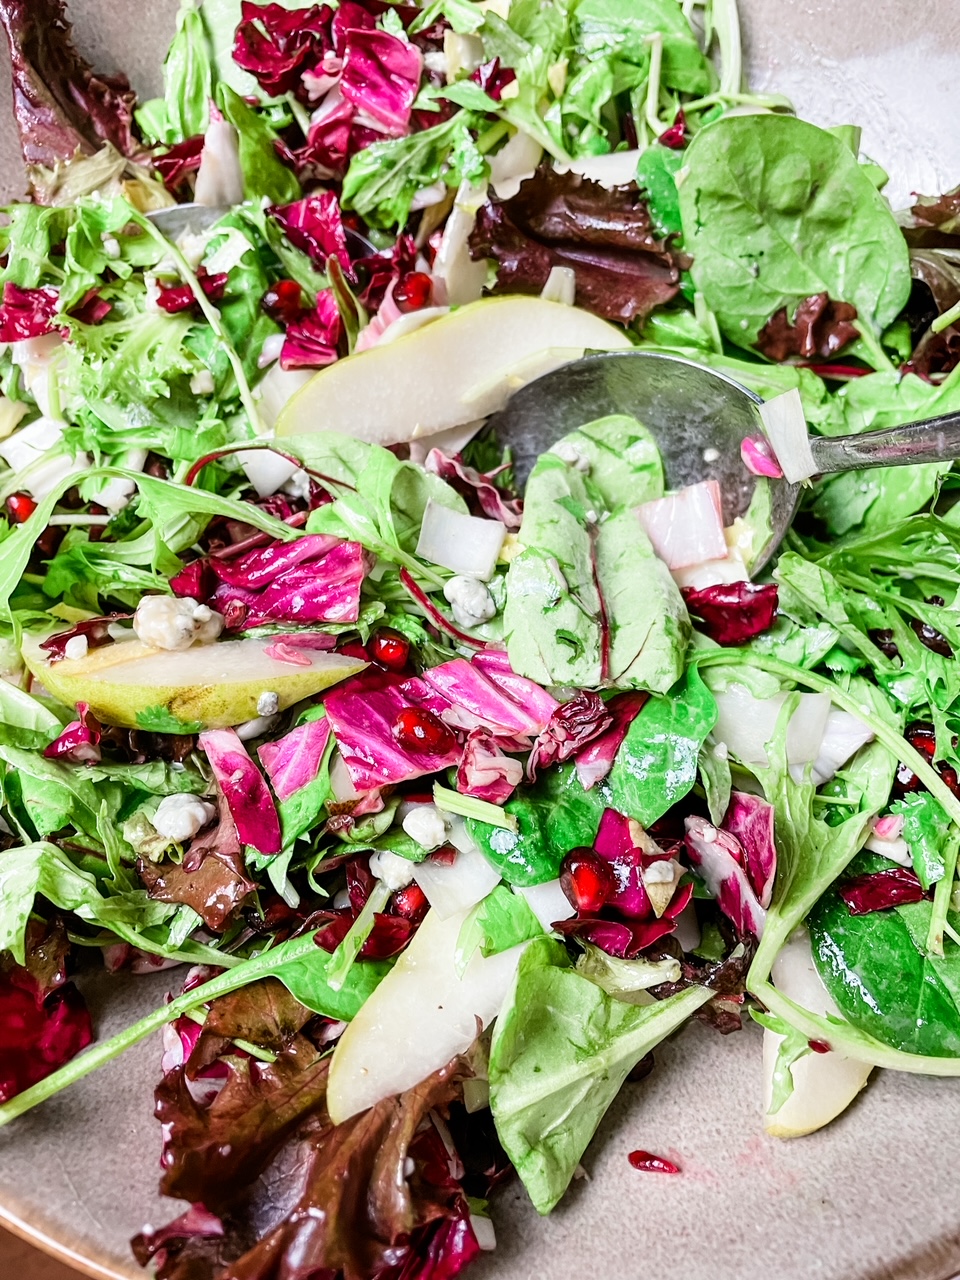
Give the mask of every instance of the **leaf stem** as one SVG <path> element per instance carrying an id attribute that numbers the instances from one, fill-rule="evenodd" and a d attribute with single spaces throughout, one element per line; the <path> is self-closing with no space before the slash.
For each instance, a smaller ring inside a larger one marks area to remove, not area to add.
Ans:
<path id="1" fill-rule="evenodd" d="M 108 1063 L 167 1024 L 216 998 L 239 989 L 258 979 L 275 974 L 282 949 L 282 963 L 303 959 L 315 950 L 315 932 L 282 944 L 282 948 L 268 950 L 182 995 L 148 1015 L 103 1043 L 97 1044 L 43 1080 L 0 1106 L 0 1128 Z"/>

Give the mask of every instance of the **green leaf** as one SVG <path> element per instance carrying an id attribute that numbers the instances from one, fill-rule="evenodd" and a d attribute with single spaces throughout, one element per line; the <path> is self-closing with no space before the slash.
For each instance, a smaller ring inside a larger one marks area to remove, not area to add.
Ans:
<path id="1" fill-rule="evenodd" d="M 877 335 L 895 318 L 907 300 L 911 284 L 908 249 L 891 211 L 844 143 L 826 132 L 793 117 L 770 114 L 725 117 L 703 129 L 684 152 L 686 175 L 679 191 L 685 249 L 693 255 L 692 278 L 726 335 L 735 345 L 752 346 L 765 322 L 781 307 L 792 317 L 801 300 L 825 291 L 832 300 L 853 303 L 866 330 Z"/>
<path id="2" fill-rule="evenodd" d="M 755 1022 L 782 1037 L 778 1047 L 772 1077 L 771 1100 L 767 1115 L 777 1114 L 793 1094 L 794 1086 L 793 1065 L 812 1051 L 807 1037 L 779 1016 L 752 1009 L 750 1013 Z"/>
<path id="3" fill-rule="evenodd" d="M 935 1057 L 960 1057 L 960 949 L 952 942 L 945 944 L 945 957 L 925 956 L 919 949 L 906 922 L 912 906 L 854 916 L 838 893 L 831 891 L 822 898 L 808 918 L 815 964 L 825 985 L 849 1023 L 882 1042 L 904 1052 Z M 930 904 L 914 904 L 926 909 L 919 918 L 929 917 Z M 917 928 L 926 937 L 926 922 Z"/>
<path id="4" fill-rule="evenodd" d="M 138 122 L 150 141 L 174 144 L 206 131 L 209 120 L 209 104 L 213 91 L 212 53 L 201 14 L 193 0 L 182 0 L 177 19 L 177 30 L 163 64 L 164 100 L 144 104 L 136 113 Z"/>
<path id="5" fill-rule="evenodd" d="M 545 771 L 533 786 L 525 786 L 506 803 L 504 812 L 515 817 L 519 828 L 515 833 L 468 819 L 468 830 L 506 881 L 516 885 L 532 885 L 556 878 L 563 855 L 572 848 L 593 843 L 604 808 L 610 807 L 648 827 L 691 789 L 696 779 L 699 751 L 717 719 L 716 701 L 696 670 L 690 668 L 668 697 L 651 697 L 630 725 L 608 777 L 585 792 L 571 762 Z"/>
<path id="6" fill-rule="evenodd" d="M 632 687 L 664 692 L 678 679 L 691 628 L 676 584 L 654 553 L 633 510 L 624 505 L 662 494 L 662 470 L 650 435 L 639 423 L 620 414 L 587 425 L 560 442 L 567 452 L 552 451 L 539 457 L 527 485 L 519 540 L 524 549 L 509 563 L 503 621 L 508 653 L 514 670 L 545 685 L 570 684 L 582 687 Z M 585 458 L 590 465 L 589 478 L 564 457 Z M 635 591 L 638 580 L 647 584 L 641 596 Z"/>
<path id="7" fill-rule="evenodd" d="M 164 705 L 157 705 L 137 712 L 137 727 L 146 731 L 181 735 L 192 734 L 201 732 L 204 726 L 199 722 L 183 721 L 174 716 Z"/>
<path id="8" fill-rule="evenodd" d="M 344 209 L 356 211 L 374 226 L 388 229 L 406 223 L 415 194 L 442 178 L 448 186 L 456 187 L 462 179 L 481 179 L 485 171 L 485 162 L 477 150 L 470 131 L 472 119 L 466 112 L 459 112 L 447 121 L 407 137 L 377 142 L 356 153 L 352 159 L 344 181 L 341 202 Z"/>
<path id="9" fill-rule="evenodd" d="M 924 890 L 928 890 L 944 876 L 944 849 L 951 831 L 951 822 L 936 799 L 927 792 L 909 794 L 891 806 L 891 812 L 902 814 L 904 819 L 902 835 L 910 851 L 914 868 Z"/>
<path id="10" fill-rule="evenodd" d="M 682 229 L 679 198 L 676 175 L 685 162 L 685 153 L 654 143 L 641 154 L 638 164 L 636 181 L 646 198 L 655 230 L 662 237 L 680 234 Z"/>
<path id="11" fill-rule="evenodd" d="M 277 135 L 262 117 L 252 108 L 227 84 L 221 82 L 217 90 L 218 103 L 226 119 L 238 129 L 240 162 L 243 174 L 245 198 L 256 201 L 266 198 L 270 203 L 285 204 L 297 200 L 302 192 L 295 174 L 283 164 L 276 151 Z"/>
<path id="12" fill-rule="evenodd" d="M 562 1196 L 602 1118 L 634 1065 L 705 1003 L 712 993 L 701 987 L 691 987 L 663 1001 L 641 1006 L 619 1002 L 571 968 L 562 945 L 546 939 L 530 943 L 521 959 L 513 990 L 496 1022 L 489 1063 L 491 1108 L 499 1137 L 538 1212 L 548 1214 Z"/>
<path id="13" fill-rule="evenodd" d="M 524 897 L 501 884 L 497 886 L 477 906 L 464 923 L 457 952 L 462 952 L 465 962 L 469 960 L 478 945 L 484 958 L 500 953 L 524 942 L 543 937 L 545 931 Z"/>

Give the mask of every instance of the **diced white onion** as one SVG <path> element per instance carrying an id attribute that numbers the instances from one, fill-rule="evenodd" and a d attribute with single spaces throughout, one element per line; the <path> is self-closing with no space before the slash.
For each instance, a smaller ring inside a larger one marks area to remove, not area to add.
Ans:
<path id="1" fill-rule="evenodd" d="M 643 504 L 637 509 L 640 521 L 650 540 L 656 553 L 671 570 L 681 569 L 707 561 L 726 559 L 728 552 L 723 527 L 719 486 L 716 481 L 708 480 L 685 488 L 676 493 Z"/>
<path id="2" fill-rule="evenodd" d="M 299 469 L 298 464 L 269 449 L 242 450 L 235 455 L 248 479 L 255 489 L 259 497 L 264 498 L 276 493 L 294 474 Z"/>
<path id="3" fill-rule="evenodd" d="M 533 177 L 543 153 L 542 145 L 522 130 L 518 130 L 495 155 L 489 158 L 490 170 L 490 186 L 499 200 L 507 200 L 516 196 L 523 181 Z"/>
<path id="4" fill-rule="evenodd" d="M 538 885 L 526 887 L 518 887 L 517 891 L 527 902 L 531 910 L 545 929 L 550 929 L 554 922 L 568 919 L 576 913 L 563 891 L 558 878 Z"/>
<path id="5" fill-rule="evenodd" d="M 257 404 L 261 421 L 265 428 L 272 432 L 278 417 L 288 400 L 310 380 L 313 371 L 305 369 L 284 370 L 279 364 L 273 364 L 254 389 L 253 396 Z"/>
<path id="6" fill-rule="evenodd" d="M 497 1246 L 495 1228 L 491 1219 L 482 1215 L 470 1214 L 470 1223 L 480 1249 L 484 1251 L 494 1251 Z"/>
<path id="7" fill-rule="evenodd" d="M 244 194 L 242 170 L 240 164 L 238 130 L 231 124 L 223 119 L 212 121 L 206 131 L 195 188 L 195 200 L 199 204 L 211 207 L 233 206 L 242 202 Z"/>
<path id="8" fill-rule="evenodd" d="M 475 223 L 477 211 L 486 200 L 486 183 L 477 185 L 465 180 L 458 189 L 453 208 L 448 216 L 434 262 L 432 274 L 435 300 L 442 305 L 460 306 L 479 300 L 487 277 L 486 260 L 474 261 L 470 255 L 468 242 Z"/>
<path id="9" fill-rule="evenodd" d="M 574 305 L 576 290 L 576 277 L 574 268 L 555 266 L 551 269 L 540 295 L 544 300 L 555 302 L 570 306 Z"/>
<path id="10" fill-rule="evenodd" d="M 506 528 L 501 522 L 454 511 L 430 499 L 425 510 L 416 552 L 417 556 L 430 562 L 450 569 L 459 574 L 468 574 L 486 581 L 492 576 L 506 535 Z"/>
<path id="11" fill-rule="evenodd" d="M 823 736 L 813 764 L 812 781 L 818 786 L 831 779 L 840 768 L 863 746 L 873 740 L 873 731 L 861 720 L 846 711 L 831 707 L 826 720 Z M 790 769 L 797 781 L 796 769 Z"/>
<path id="12" fill-rule="evenodd" d="M 814 461 L 801 400 L 798 389 L 793 389 L 762 404 L 759 409 L 765 432 L 786 480 L 790 483 L 798 483 L 816 474 L 817 467 Z"/>
<path id="13" fill-rule="evenodd" d="M 555 164 L 556 171 L 561 174 L 571 172 L 610 189 L 628 184 L 634 181 L 641 152 L 637 149 L 584 157 L 565 164 Z"/>
<path id="14" fill-rule="evenodd" d="M 446 864 L 428 858 L 414 867 L 414 878 L 440 919 L 444 920 L 475 905 L 488 895 L 502 878 L 486 859 L 475 844 L 460 850 L 452 863 Z"/>
<path id="15" fill-rule="evenodd" d="M 742 684 L 731 684 L 727 689 L 716 694 L 719 715 L 713 734 L 716 741 L 725 743 L 730 752 L 745 763 L 766 767 L 768 763 L 766 744 L 774 738 L 780 711 L 788 694 L 782 693 L 763 699 L 755 698 Z M 830 709 L 829 694 L 799 694 L 799 704 L 788 725 L 786 743 L 788 764 L 802 768 L 816 760 L 820 751 Z"/>

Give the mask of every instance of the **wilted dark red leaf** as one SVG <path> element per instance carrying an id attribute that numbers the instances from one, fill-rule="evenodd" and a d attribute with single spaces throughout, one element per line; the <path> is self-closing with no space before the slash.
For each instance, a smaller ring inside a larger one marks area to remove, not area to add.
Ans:
<path id="1" fill-rule="evenodd" d="M 132 156 L 140 149 L 131 129 L 136 98 L 125 76 L 98 76 L 76 51 L 62 0 L 0 0 L 0 16 L 10 47 L 13 76 L 14 108 L 25 165 L 52 169 L 79 154 L 92 154 L 108 141 L 123 155 Z"/>
<path id="2" fill-rule="evenodd" d="M 805 299 L 798 304 L 793 320 L 788 320 L 787 308 L 779 308 L 760 331 L 755 345 L 760 352 L 775 362 L 785 361 L 794 356 L 829 359 L 860 334 L 854 322 L 857 315 L 856 308 L 849 303 L 832 301 L 825 292 Z"/>
<path id="3" fill-rule="evenodd" d="M 881 871 L 858 876 L 838 886 L 838 891 L 853 915 L 860 915 L 901 905 L 919 902 L 927 896 L 915 872 L 907 868 L 893 867 Z"/>
<path id="4" fill-rule="evenodd" d="M 542 288 L 553 265 L 575 269 L 577 304 L 607 319 L 627 323 L 675 297 L 679 287 L 678 257 L 654 235 L 647 205 L 634 184 L 610 190 L 571 173 L 561 175 L 544 166 L 509 201 L 490 201 L 479 210 L 469 249 L 474 258 L 492 257 L 498 265 L 497 292 L 538 293 Z"/>
<path id="5" fill-rule="evenodd" d="M 778 588 L 776 584 L 759 584 L 743 581 L 698 589 L 688 588 L 681 592 L 691 615 L 702 623 L 701 630 L 720 645 L 726 646 L 739 645 L 766 631 L 773 625 L 778 607 Z"/>
<path id="6" fill-rule="evenodd" d="M 955 235 L 960 234 L 960 186 L 937 196 L 918 196 L 911 210 L 915 225 L 935 227 L 942 232 Z"/>
<path id="7" fill-rule="evenodd" d="M 527 774 L 529 782 L 535 780 L 538 769 L 566 761 L 588 743 L 595 740 L 613 724 L 613 717 L 598 694 L 581 690 L 571 699 L 557 707 L 545 729 L 538 736 L 528 759 Z"/>

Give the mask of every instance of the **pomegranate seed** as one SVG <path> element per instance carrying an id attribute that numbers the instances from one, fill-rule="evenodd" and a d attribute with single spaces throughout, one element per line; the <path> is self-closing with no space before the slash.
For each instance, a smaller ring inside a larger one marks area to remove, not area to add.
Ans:
<path id="1" fill-rule="evenodd" d="M 52 558 L 58 549 L 66 534 L 66 529 L 54 526 L 49 526 L 39 536 L 35 544 L 35 553 L 42 558 Z"/>
<path id="2" fill-rule="evenodd" d="M 393 727 L 393 734 L 399 744 L 409 750 L 429 752 L 433 754 L 448 752 L 455 744 L 455 740 L 451 732 L 436 715 L 424 708 L 410 707 L 402 710 L 398 715 Z"/>
<path id="3" fill-rule="evenodd" d="M 377 631 L 369 643 L 369 653 L 373 661 L 392 671 L 398 672 L 404 670 L 407 665 L 410 647 L 409 641 L 398 632 L 388 628 L 383 628 Z"/>
<path id="4" fill-rule="evenodd" d="M 681 1172 L 679 1166 L 666 1159 L 642 1150 L 637 1150 L 629 1154 L 628 1158 L 631 1165 L 636 1169 L 673 1175 Z"/>
<path id="5" fill-rule="evenodd" d="M 904 737 L 911 745 L 932 764 L 936 762 L 936 735 L 934 727 L 930 722 L 914 722 L 905 729 Z M 894 794 L 899 795 L 924 789 L 923 785 L 908 766 L 901 764 L 898 769 L 894 786 Z M 954 794 L 960 796 L 960 780 L 955 769 L 942 761 L 934 765 L 945 784 Z M 957 738 L 953 737 L 952 744 L 956 748 Z"/>
<path id="6" fill-rule="evenodd" d="M 614 893 L 616 886 L 612 867 L 592 849 L 583 847 L 572 850 L 564 857 L 560 871 L 560 883 L 567 899 L 580 913 L 593 914 L 599 911 Z"/>
<path id="7" fill-rule="evenodd" d="M 6 505 L 13 520 L 17 523 L 23 523 L 35 512 L 37 504 L 28 494 L 18 492 L 9 496 Z"/>
<path id="8" fill-rule="evenodd" d="M 429 304 L 432 291 L 432 278 L 424 272 L 412 272 L 402 277 L 394 288 L 393 299 L 400 311 L 406 313 L 425 308 Z"/>
<path id="9" fill-rule="evenodd" d="M 809 1048 L 814 1052 L 819 1054 L 823 1054 L 831 1052 L 831 1046 L 825 1041 L 814 1039 L 808 1041 Z"/>
<path id="10" fill-rule="evenodd" d="M 415 882 L 397 891 L 394 896 L 394 904 L 399 915 L 409 919 L 414 918 L 428 906 L 427 900 L 421 888 Z"/>
<path id="11" fill-rule="evenodd" d="M 270 317 L 283 326 L 287 326 L 299 319 L 306 309 L 303 304 L 302 287 L 295 281 L 283 278 L 267 289 L 262 299 L 262 308 Z"/>

